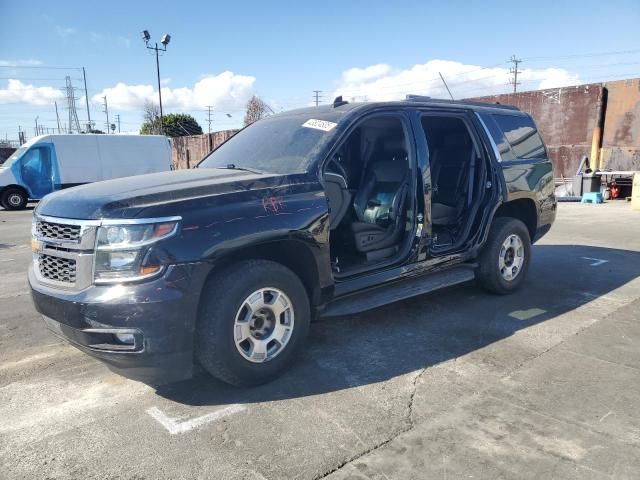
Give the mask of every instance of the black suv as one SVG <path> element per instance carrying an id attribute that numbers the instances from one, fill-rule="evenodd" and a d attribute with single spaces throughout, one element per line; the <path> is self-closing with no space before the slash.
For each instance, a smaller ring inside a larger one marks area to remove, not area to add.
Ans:
<path id="1" fill-rule="evenodd" d="M 189 378 L 197 362 L 216 377 L 238 386 L 266 382 L 280 373 L 302 347 L 312 319 L 361 311 L 475 278 L 484 288 L 502 295 L 513 291 L 523 283 L 531 257 L 531 243 L 548 231 L 556 215 L 552 166 L 532 118 L 510 106 L 433 100 L 419 96 L 402 102 L 350 104 L 338 97 L 333 105 L 291 111 L 255 122 L 207 156 L 196 169 L 145 175 L 91 184 L 51 194 L 38 204 L 33 221 L 33 264 L 28 274 L 34 302 L 51 330 L 125 376 L 154 384 Z"/>

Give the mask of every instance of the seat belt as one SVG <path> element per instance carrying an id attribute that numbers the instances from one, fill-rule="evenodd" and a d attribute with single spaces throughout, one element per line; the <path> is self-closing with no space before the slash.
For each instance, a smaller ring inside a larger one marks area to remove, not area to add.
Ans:
<path id="1" fill-rule="evenodd" d="M 475 150 L 472 145 L 471 153 L 472 157 L 471 158 L 469 172 L 467 196 L 467 207 L 471 206 L 473 194 L 473 185 L 475 176 L 475 172 L 477 157 Z"/>

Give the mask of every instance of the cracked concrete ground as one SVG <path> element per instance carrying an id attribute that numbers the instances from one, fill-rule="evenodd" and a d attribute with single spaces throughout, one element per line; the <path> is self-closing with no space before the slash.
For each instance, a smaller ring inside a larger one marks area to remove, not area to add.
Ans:
<path id="1" fill-rule="evenodd" d="M 312 326 L 309 348 L 300 363 L 275 383 L 248 390 L 234 389 L 203 376 L 156 390 L 121 378 L 47 332 L 31 305 L 24 274 L 31 256 L 28 248 L 30 212 L 0 212 L 0 479 L 136 479 L 425 478 L 581 478 L 640 478 L 640 320 L 640 212 L 632 212 L 623 201 L 602 205 L 560 204 L 558 219 L 550 234 L 534 247 L 533 265 L 522 290 L 508 297 L 494 297 L 469 284 L 387 306 L 359 315 L 325 320 Z"/>

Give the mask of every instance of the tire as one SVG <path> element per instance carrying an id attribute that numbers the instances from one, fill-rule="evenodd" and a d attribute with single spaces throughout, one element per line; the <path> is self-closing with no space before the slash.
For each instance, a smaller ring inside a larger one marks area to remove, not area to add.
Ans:
<path id="1" fill-rule="evenodd" d="M 26 194 L 22 190 L 15 188 L 7 188 L 2 194 L 0 198 L 0 203 L 5 209 L 10 210 L 21 210 L 25 208 L 28 202 L 28 198 Z"/>
<path id="2" fill-rule="evenodd" d="M 476 279 L 480 286 L 491 292 L 502 295 L 508 294 L 517 290 L 525 279 L 531 258 L 531 242 L 529 232 L 524 223 L 518 219 L 507 217 L 498 217 L 493 220 L 487 241 L 479 258 L 479 265 L 475 273 Z"/>
<path id="3" fill-rule="evenodd" d="M 195 349 L 196 357 L 202 366 L 213 376 L 229 384 L 242 387 L 256 385 L 271 381 L 285 371 L 302 348 L 309 330 L 310 318 L 310 307 L 307 292 L 299 278 L 290 270 L 279 263 L 263 260 L 246 260 L 232 265 L 207 282 L 203 291 L 196 332 Z M 250 299 L 254 306 L 253 313 L 248 307 Z M 269 302 L 273 302 L 275 310 L 270 310 Z M 267 357 L 260 358 L 263 350 Z M 235 338 L 247 337 L 241 341 Z M 275 313 L 277 309 L 284 311 Z"/>

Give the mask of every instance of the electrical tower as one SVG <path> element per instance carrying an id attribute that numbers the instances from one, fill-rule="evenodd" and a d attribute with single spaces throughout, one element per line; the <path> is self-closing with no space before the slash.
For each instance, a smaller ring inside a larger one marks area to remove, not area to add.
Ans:
<path id="1" fill-rule="evenodd" d="M 510 69 L 510 74 L 512 74 L 513 78 L 509 80 L 509 83 L 513 85 L 513 93 L 516 93 L 517 87 L 521 82 L 518 82 L 518 74 L 523 72 L 518 70 L 518 66 L 523 60 L 519 59 L 514 55 L 512 55 L 508 62 L 513 63 L 514 67 Z"/>
<path id="2" fill-rule="evenodd" d="M 117 123 L 118 133 L 121 133 L 120 124 L 120 114 L 117 114 L 115 115 Z"/>
<path id="3" fill-rule="evenodd" d="M 315 105 L 316 107 L 319 106 L 320 100 L 322 96 L 323 95 L 319 95 L 323 92 L 320 90 L 313 90 L 314 96 Z"/>
<path id="4" fill-rule="evenodd" d="M 70 133 L 80 133 L 81 131 L 76 108 L 76 103 L 75 90 L 72 84 L 70 76 L 66 76 L 66 83 L 65 90 L 67 102 L 67 106 L 69 118 L 68 131 Z"/>
<path id="5" fill-rule="evenodd" d="M 103 105 L 104 109 L 103 111 L 106 115 L 106 133 L 109 134 L 110 132 L 110 126 L 108 110 L 107 97 L 103 95 Z"/>
<path id="6" fill-rule="evenodd" d="M 207 112 L 208 128 L 208 133 L 211 133 L 211 125 L 213 118 L 213 106 L 209 105 L 205 108 L 207 108 Z"/>

